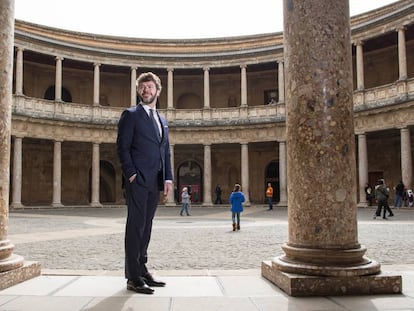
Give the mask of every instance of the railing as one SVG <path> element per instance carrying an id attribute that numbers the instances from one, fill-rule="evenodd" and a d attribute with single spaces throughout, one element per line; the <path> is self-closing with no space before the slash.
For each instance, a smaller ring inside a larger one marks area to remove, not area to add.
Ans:
<path id="1" fill-rule="evenodd" d="M 166 116 L 171 126 L 203 126 L 255 124 L 277 122 L 284 122 L 286 115 L 286 108 L 284 103 L 259 106 L 251 106 L 224 108 L 182 109 L 161 109 L 160 112 Z M 13 114 L 27 116 L 35 118 L 62 121 L 106 125 L 116 125 L 122 112 L 126 108 L 124 107 L 89 106 L 76 103 L 70 103 L 58 102 L 36 98 L 15 95 L 13 102 Z M 355 91 L 354 96 L 354 111 L 360 111 L 376 108 L 403 102 L 410 99 L 414 99 L 414 78 L 409 79 L 361 91 Z"/>

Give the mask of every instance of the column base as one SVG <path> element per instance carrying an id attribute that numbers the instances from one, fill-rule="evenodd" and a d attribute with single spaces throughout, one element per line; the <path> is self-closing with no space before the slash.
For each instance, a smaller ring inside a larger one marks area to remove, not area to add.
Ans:
<path id="1" fill-rule="evenodd" d="M 15 209 L 20 209 L 24 208 L 24 205 L 20 202 L 18 203 L 12 203 L 10 204 L 10 208 Z"/>
<path id="2" fill-rule="evenodd" d="M 175 207 L 178 205 L 174 202 L 166 202 L 164 205 L 164 206 L 169 207 Z"/>
<path id="3" fill-rule="evenodd" d="M 93 207 L 102 208 L 103 206 L 101 203 L 97 202 L 92 202 L 91 204 L 90 202 L 90 207 Z"/>
<path id="4" fill-rule="evenodd" d="M 13 286 L 17 284 L 35 277 L 39 276 L 41 272 L 41 268 L 40 263 L 36 262 L 30 262 L 26 261 L 21 267 L 11 270 L 0 273 L 0 290 Z"/>
<path id="5" fill-rule="evenodd" d="M 61 203 L 53 203 L 50 205 L 54 208 L 58 208 L 63 207 L 65 206 Z"/>
<path id="6" fill-rule="evenodd" d="M 284 272 L 278 269 L 277 265 L 273 264 L 273 261 L 263 261 L 261 268 L 262 276 L 277 286 L 289 295 L 298 297 L 311 296 L 333 296 L 358 295 L 400 294 L 402 291 L 402 280 L 401 276 L 388 274 L 380 272 L 379 274 L 371 275 L 357 275 L 347 276 L 345 268 L 343 276 L 314 276 L 297 274 Z"/>

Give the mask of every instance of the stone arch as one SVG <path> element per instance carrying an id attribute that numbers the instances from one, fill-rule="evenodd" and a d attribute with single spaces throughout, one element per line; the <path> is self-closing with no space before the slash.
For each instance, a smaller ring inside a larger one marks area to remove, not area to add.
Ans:
<path id="1" fill-rule="evenodd" d="M 180 96 L 177 101 L 177 104 L 176 108 L 179 109 L 190 109 L 203 108 L 203 102 L 199 95 L 189 92 L 191 93 L 186 93 Z"/>
<path id="2" fill-rule="evenodd" d="M 55 100 L 55 85 L 52 85 L 47 88 L 44 94 L 44 99 L 51 100 Z M 72 102 L 72 96 L 69 90 L 64 87 L 62 87 L 62 101 L 67 102 Z"/>

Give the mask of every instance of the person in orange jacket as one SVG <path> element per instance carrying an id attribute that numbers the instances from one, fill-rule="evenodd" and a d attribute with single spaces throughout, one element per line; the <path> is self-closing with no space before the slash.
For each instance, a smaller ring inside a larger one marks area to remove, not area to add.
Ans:
<path id="1" fill-rule="evenodd" d="M 273 189 L 270 182 L 269 181 L 266 191 L 266 197 L 268 201 L 268 206 L 269 204 L 268 210 L 273 210 L 273 201 L 272 203 L 273 195 Z"/>

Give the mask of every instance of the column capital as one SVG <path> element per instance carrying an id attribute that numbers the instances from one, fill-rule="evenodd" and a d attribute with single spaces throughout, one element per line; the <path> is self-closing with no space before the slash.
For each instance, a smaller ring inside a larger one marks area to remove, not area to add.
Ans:
<path id="1" fill-rule="evenodd" d="M 138 68 L 138 66 L 136 65 L 132 65 L 131 67 L 130 65 L 131 72 L 133 70 L 137 70 Z"/>
<path id="2" fill-rule="evenodd" d="M 361 39 L 356 39 L 358 40 L 353 40 L 352 43 L 353 45 L 358 46 L 362 46 L 364 45 L 364 41 Z"/>
<path id="3" fill-rule="evenodd" d="M 283 64 L 284 63 L 284 59 L 282 58 L 280 58 L 275 61 L 279 64 Z"/>
<path id="4" fill-rule="evenodd" d="M 101 63 L 95 63 L 97 62 L 93 63 L 93 66 L 96 67 L 100 67 L 101 65 Z"/>
<path id="5" fill-rule="evenodd" d="M 16 46 L 17 51 L 19 51 L 23 52 L 25 49 L 25 48 L 20 46 Z"/>
<path id="6" fill-rule="evenodd" d="M 58 61 L 63 61 L 64 59 L 64 57 L 60 56 L 55 56 L 55 60 Z"/>
<path id="7" fill-rule="evenodd" d="M 210 67 L 206 66 L 204 66 L 203 69 L 203 71 L 209 71 L 210 69 Z"/>
<path id="8" fill-rule="evenodd" d="M 404 31 L 408 28 L 404 25 L 400 25 L 402 26 L 397 26 L 395 30 L 397 31 L 395 32 Z"/>
<path id="9" fill-rule="evenodd" d="M 174 70 L 174 68 L 170 67 L 168 67 L 166 68 L 167 72 L 173 72 Z"/>
<path id="10" fill-rule="evenodd" d="M 242 64 L 241 63 L 240 68 L 245 69 L 247 68 L 247 64 Z"/>

